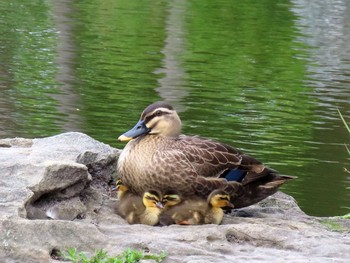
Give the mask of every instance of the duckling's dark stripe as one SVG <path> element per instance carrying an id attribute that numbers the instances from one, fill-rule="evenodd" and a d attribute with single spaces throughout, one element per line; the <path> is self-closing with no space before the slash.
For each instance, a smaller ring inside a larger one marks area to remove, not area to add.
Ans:
<path id="1" fill-rule="evenodd" d="M 164 196 L 163 200 L 172 201 L 179 199 L 175 197 L 167 197 L 169 196 L 165 197 Z"/>
<path id="2" fill-rule="evenodd" d="M 223 196 L 219 198 L 221 199 L 219 200 L 225 200 L 229 201 L 231 199 L 227 196 Z"/>
<path id="3" fill-rule="evenodd" d="M 149 196 L 146 196 L 146 199 L 158 202 L 160 200 L 158 198 Z"/>

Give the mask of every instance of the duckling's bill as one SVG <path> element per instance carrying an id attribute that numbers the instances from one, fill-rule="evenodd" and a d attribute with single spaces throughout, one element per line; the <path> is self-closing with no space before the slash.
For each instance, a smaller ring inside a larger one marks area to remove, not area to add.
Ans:
<path id="1" fill-rule="evenodd" d="M 164 208 L 164 206 L 162 202 L 160 201 L 156 203 L 156 207 L 162 209 Z"/>
<path id="2" fill-rule="evenodd" d="M 233 204 L 230 202 L 229 202 L 226 207 L 231 208 L 231 209 L 235 208 L 234 204 Z"/>
<path id="3" fill-rule="evenodd" d="M 129 141 L 136 138 L 141 135 L 146 134 L 151 130 L 148 128 L 143 120 L 140 120 L 133 128 L 118 137 L 119 142 L 120 141 Z"/>

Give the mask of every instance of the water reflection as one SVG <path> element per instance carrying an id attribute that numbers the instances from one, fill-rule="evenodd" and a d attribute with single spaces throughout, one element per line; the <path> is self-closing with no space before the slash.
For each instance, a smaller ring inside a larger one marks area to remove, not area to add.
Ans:
<path id="1" fill-rule="evenodd" d="M 334 215 L 348 213 L 350 178 L 343 171 L 343 167 L 350 167 L 349 158 L 343 145 L 350 139 L 337 114 L 336 107 L 340 108 L 346 119 L 350 120 L 349 57 L 349 4 L 345 1 L 309 1 L 296 0 L 285 2 L 265 0 L 248 3 L 241 1 L 145 1 L 128 0 L 112 1 L 54 1 L 44 2 L 15 0 L 0 2 L 0 30 L 3 34 L 0 43 L 0 111 L 1 137 L 23 136 L 27 137 L 46 136 L 66 131 L 77 130 L 82 131 L 99 140 L 120 148 L 125 145 L 116 142 L 117 136 L 132 126 L 145 106 L 154 101 L 164 99 L 171 101 L 181 113 L 185 133 L 215 138 L 234 145 L 286 174 L 298 175 L 299 179 L 285 186 L 283 190 L 295 196 L 306 212 L 317 215 Z"/>
<path id="2" fill-rule="evenodd" d="M 48 95 L 57 92 L 56 83 L 53 79 L 56 72 L 56 66 L 53 62 L 55 57 L 55 48 L 56 38 L 55 31 L 52 27 L 51 18 L 48 12 L 48 6 L 45 4 L 34 3 L 29 1 L 20 2 L 16 1 L 2 1 L 0 5 L 1 10 L 1 17 L 0 30 L 2 33 L 0 58 L 1 56 L 1 77 L 0 82 L 2 94 L 1 99 L 6 102 L 5 114 L 0 117 L 0 122 L 7 126 L 2 127 L 2 135 L 8 134 L 12 136 L 24 134 L 28 136 L 39 136 L 43 133 L 41 127 L 45 127 L 45 133 L 59 132 L 59 128 L 55 124 L 57 120 L 61 119 L 62 115 L 56 111 L 57 102 Z"/>
<path id="3" fill-rule="evenodd" d="M 169 3 L 168 15 L 166 22 L 166 37 L 164 47 L 161 52 L 164 54 L 163 66 L 155 71 L 156 74 L 163 74 L 162 77 L 158 79 L 159 86 L 156 90 L 162 99 L 171 102 L 176 109 L 180 112 L 186 110 L 185 105 L 180 101 L 188 95 L 187 87 L 184 78 L 185 72 L 181 60 L 181 55 L 184 51 L 185 31 L 184 26 L 185 0 L 177 0 Z"/>
<path id="4" fill-rule="evenodd" d="M 349 205 L 349 192 L 346 188 L 349 184 L 350 178 L 342 169 L 349 166 L 348 156 L 343 143 L 349 143 L 349 137 L 339 118 L 337 108 L 339 108 L 349 121 L 350 111 L 350 91 L 348 85 L 350 81 L 350 63 L 350 48 L 348 44 L 350 39 L 349 1 L 308 1 L 296 0 L 292 10 L 297 14 L 296 24 L 301 33 L 299 40 L 311 46 L 308 67 L 309 78 L 307 82 L 314 89 L 307 95 L 313 98 L 317 106 L 312 120 L 313 130 L 313 140 L 305 143 L 318 146 L 315 150 L 307 154 L 316 161 L 304 167 L 309 171 L 318 174 L 315 181 L 305 173 L 305 195 L 300 199 L 303 204 L 310 201 L 318 203 L 324 214 L 330 213 L 332 206 L 340 205 L 335 201 L 330 201 L 329 196 L 335 196 L 337 200 L 344 199 L 341 203 L 342 211 L 346 212 Z M 318 169 L 312 167 L 316 162 Z M 317 209 L 311 209 L 313 213 Z"/>
<path id="5" fill-rule="evenodd" d="M 73 37 L 74 28 L 74 20 L 70 17 L 73 13 L 71 0 L 65 0 L 63 1 L 52 1 L 51 4 L 52 15 L 54 26 L 57 30 L 58 39 L 57 40 L 57 53 L 54 64 L 57 66 L 57 72 L 55 76 L 55 81 L 60 84 L 58 87 L 59 91 L 55 94 L 51 94 L 51 97 L 58 101 L 57 111 L 65 115 L 65 121 L 57 124 L 61 130 L 71 130 L 78 131 L 81 129 L 82 123 L 81 117 L 79 113 L 80 100 L 80 96 L 75 87 L 77 81 L 74 72 L 76 53 L 76 49 Z"/>

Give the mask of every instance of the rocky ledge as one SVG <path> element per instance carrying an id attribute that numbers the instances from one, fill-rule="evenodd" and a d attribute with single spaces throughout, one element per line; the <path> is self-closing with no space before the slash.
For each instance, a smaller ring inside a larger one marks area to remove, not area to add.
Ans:
<path id="1" fill-rule="evenodd" d="M 164 252 L 168 254 L 164 262 L 308 262 L 349 262 L 350 254 L 350 220 L 334 218 L 317 218 L 308 216 L 301 211 L 293 198 L 280 192 L 253 206 L 234 211 L 225 217 L 222 225 L 152 227 L 143 225 L 127 225 L 113 210 L 116 201 L 111 193 L 115 169 L 120 150 L 101 143 L 82 133 L 65 133 L 56 136 L 39 139 L 29 139 L 17 138 L 0 140 L 0 262 L 58 262 L 53 255 L 58 251 L 72 247 L 91 253 L 102 248 L 108 251 L 110 255 L 119 254 L 127 248 L 140 249 L 156 253 Z M 337 225 L 337 230 L 330 229 L 329 225 Z"/>

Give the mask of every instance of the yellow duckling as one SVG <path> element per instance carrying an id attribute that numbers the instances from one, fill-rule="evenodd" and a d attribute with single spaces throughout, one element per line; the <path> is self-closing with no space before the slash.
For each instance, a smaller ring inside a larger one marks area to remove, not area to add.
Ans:
<path id="1" fill-rule="evenodd" d="M 190 197 L 179 205 L 170 208 L 166 211 L 160 216 L 160 224 L 163 225 L 178 224 L 187 225 L 210 224 L 221 224 L 223 217 L 224 213 L 222 208 L 225 207 L 233 208 L 233 204 L 230 201 L 230 196 L 225 191 L 221 190 L 215 190 L 208 196 L 207 200 L 201 199 L 195 196 L 194 197 Z"/>
<path id="2" fill-rule="evenodd" d="M 123 218 L 130 224 L 138 224 L 155 225 L 158 223 L 159 219 L 163 206 L 161 199 L 161 195 L 156 191 L 146 191 L 141 197 L 132 193 L 127 186 L 123 185 L 121 182 L 117 182 L 118 196 L 119 201 L 116 210 L 117 214 Z"/>
<path id="3" fill-rule="evenodd" d="M 121 180 L 119 178 L 116 182 L 116 186 L 115 188 L 117 191 L 117 199 L 120 200 L 124 198 L 125 196 L 132 195 L 131 191 L 129 191 L 129 188 L 125 185 L 123 185 Z"/>
<path id="4" fill-rule="evenodd" d="M 169 191 L 165 193 L 162 198 L 162 203 L 164 207 L 162 213 L 163 213 L 168 210 L 174 206 L 178 205 L 183 201 L 181 196 L 180 195 L 177 191 Z"/>

